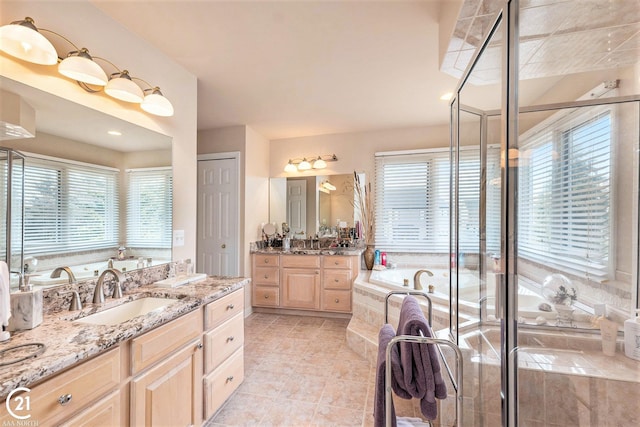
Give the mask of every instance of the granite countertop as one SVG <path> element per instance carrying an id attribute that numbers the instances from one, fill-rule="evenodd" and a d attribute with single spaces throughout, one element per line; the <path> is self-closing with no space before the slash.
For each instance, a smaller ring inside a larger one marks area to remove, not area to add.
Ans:
<path id="1" fill-rule="evenodd" d="M 74 312 L 64 311 L 45 315 L 43 323 L 34 329 L 13 333 L 10 340 L 0 344 L 0 351 L 22 344 L 44 343 L 45 351 L 37 357 L 9 365 L 0 367 L 0 399 L 4 399 L 14 388 L 28 386 L 35 383 L 88 358 L 115 347 L 122 342 L 142 334 L 158 326 L 181 316 L 249 284 L 250 278 L 209 277 L 205 280 L 173 288 L 159 287 L 152 284 L 138 287 L 127 291 L 123 298 L 115 300 L 108 297 L 103 305 L 86 304 L 83 310 Z M 96 325 L 77 323 L 72 320 L 136 299 L 145 297 L 157 297 L 178 299 L 164 310 L 137 317 L 117 325 Z"/>
<path id="2" fill-rule="evenodd" d="M 250 253 L 259 254 L 266 254 L 277 255 L 281 254 L 288 255 L 332 255 L 355 256 L 361 255 L 365 248 L 347 247 L 334 247 L 332 248 L 314 249 L 292 248 L 288 251 L 285 251 L 281 248 L 252 249 Z"/>

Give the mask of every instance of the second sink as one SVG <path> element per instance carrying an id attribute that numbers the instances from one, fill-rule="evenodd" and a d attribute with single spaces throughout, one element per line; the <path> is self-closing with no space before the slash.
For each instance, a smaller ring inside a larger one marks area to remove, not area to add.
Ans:
<path id="1" fill-rule="evenodd" d="M 160 311 L 178 300 L 174 299 L 150 297 L 146 297 L 129 302 L 123 304 L 91 315 L 74 320 L 74 322 L 99 325 L 113 325 L 121 323 L 139 316 L 147 314 L 156 311 Z"/>

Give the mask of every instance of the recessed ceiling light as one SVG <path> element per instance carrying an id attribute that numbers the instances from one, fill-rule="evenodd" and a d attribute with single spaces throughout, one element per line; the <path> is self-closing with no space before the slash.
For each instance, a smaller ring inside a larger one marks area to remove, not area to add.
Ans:
<path id="1" fill-rule="evenodd" d="M 123 134 L 119 131 L 113 130 L 108 131 L 108 134 L 114 136 L 120 136 Z"/>
<path id="2" fill-rule="evenodd" d="M 453 94 L 452 92 L 448 92 L 444 94 L 440 97 L 441 100 L 446 101 L 450 100 L 453 96 Z"/>

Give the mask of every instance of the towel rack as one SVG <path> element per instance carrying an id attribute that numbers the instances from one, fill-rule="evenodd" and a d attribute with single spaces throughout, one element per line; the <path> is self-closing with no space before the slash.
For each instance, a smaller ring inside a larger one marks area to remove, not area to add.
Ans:
<path id="1" fill-rule="evenodd" d="M 429 337 L 425 337 L 423 331 L 420 331 L 420 336 L 406 335 L 397 336 L 391 339 L 386 348 L 385 381 L 385 423 L 387 427 L 392 426 L 391 413 L 392 392 L 391 381 L 391 353 L 393 346 L 400 342 L 409 342 L 423 344 L 435 344 L 441 359 L 444 365 L 455 392 L 455 412 L 456 416 L 455 427 L 462 427 L 463 393 L 463 386 L 462 375 L 463 369 L 462 360 L 462 354 L 458 346 L 450 340 Z M 423 292 L 417 291 L 390 291 L 385 298 L 385 308 L 384 315 L 385 323 L 388 323 L 388 304 L 389 300 L 392 295 L 407 295 L 422 296 L 427 300 L 428 310 L 428 324 L 430 328 L 432 324 L 432 302 L 429 296 Z M 440 345 L 444 345 L 450 347 L 454 352 L 456 364 L 455 374 L 453 373 L 442 352 Z"/>

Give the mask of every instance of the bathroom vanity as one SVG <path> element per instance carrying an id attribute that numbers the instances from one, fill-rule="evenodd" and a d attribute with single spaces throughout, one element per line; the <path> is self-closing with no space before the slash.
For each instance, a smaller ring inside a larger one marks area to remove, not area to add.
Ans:
<path id="1" fill-rule="evenodd" d="M 253 306 L 260 309 L 299 310 L 312 311 L 318 314 L 327 313 L 348 314 L 352 312 L 352 285 L 359 272 L 360 266 L 360 251 L 356 250 L 341 251 L 329 250 L 317 250 L 313 251 L 299 251 L 295 253 L 276 251 L 254 252 L 252 256 L 252 268 Z"/>
<path id="2" fill-rule="evenodd" d="M 43 342 L 47 349 L 39 356 L 14 365 L 0 367 L 2 406 L 9 395 L 14 414 L 45 425 L 199 425 L 212 416 L 243 380 L 244 309 L 244 288 L 249 279 L 222 279 L 210 277 L 203 281 L 175 288 L 161 288 L 147 285 L 128 291 L 122 301 L 108 300 L 103 309 L 115 304 L 123 305 L 147 297 L 172 299 L 163 310 L 156 310 L 115 325 L 79 323 L 96 309 L 88 308 L 78 312 L 65 311 L 46 315 L 43 324 L 35 329 L 15 334 L 4 347 L 36 342 Z M 4 426 L 19 420 L 3 410 L 0 421 Z M 25 401 L 30 409 L 25 411 Z"/>

